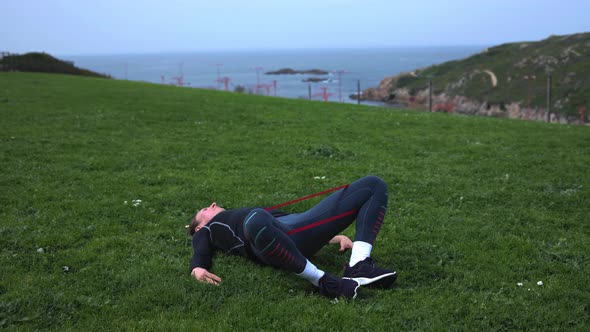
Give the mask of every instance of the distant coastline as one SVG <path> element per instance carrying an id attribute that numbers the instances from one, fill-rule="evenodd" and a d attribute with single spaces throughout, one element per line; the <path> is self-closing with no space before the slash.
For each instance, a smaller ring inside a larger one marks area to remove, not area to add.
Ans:
<path id="1" fill-rule="evenodd" d="M 62 59 L 74 62 L 76 66 L 89 69 L 96 72 L 110 74 L 113 78 L 176 85 L 181 81 L 185 87 L 225 90 L 226 77 L 228 91 L 234 91 L 238 86 L 254 93 L 267 94 L 267 87 L 276 82 L 276 96 L 288 98 L 309 98 L 309 87 L 311 83 L 311 94 L 315 95 L 322 92 L 321 88 L 326 88 L 330 96 L 328 101 L 340 101 L 350 103 L 358 102 L 347 97 L 357 92 L 357 83 L 360 83 L 362 89 L 377 86 L 383 78 L 403 72 L 447 61 L 461 59 L 480 52 L 486 47 L 476 45 L 472 46 L 342 49 L 279 50 L 239 50 L 212 52 L 180 52 L 162 53 L 58 56 Z M 281 75 L 264 75 L 265 72 L 271 72 L 289 68 L 295 71 L 305 71 L 307 74 Z M 304 78 L 320 77 L 318 82 L 303 82 Z M 313 75 L 307 70 L 318 69 L 325 75 Z M 340 82 L 336 71 L 345 71 Z M 311 96 L 315 101 L 323 98 Z M 271 96 L 275 92 L 273 85 Z"/>

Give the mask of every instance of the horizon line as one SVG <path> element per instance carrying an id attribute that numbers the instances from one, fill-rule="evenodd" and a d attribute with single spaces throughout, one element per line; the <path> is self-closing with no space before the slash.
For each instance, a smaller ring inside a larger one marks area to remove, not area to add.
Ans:
<path id="1" fill-rule="evenodd" d="M 155 50 L 133 51 L 94 52 L 76 52 L 68 53 L 66 52 L 52 53 L 45 51 L 29 51 L 16 54 L 23 54 L 33 52 L 41 52 L 58 56 L 109 56 L 132 55 L 140 55 L 181 54 L 216 53 L 243 53 L 266 52 L 287 52 L 316 51 L 352 51 L 398 49 L 415 49 L 438 48 L 460 48 L 464 47 L 473 48 L 480 48 L 484 49 L 492 46 L 487 44 L 452 44 L 444 45 L 402 45 L 380 46 L 352 47 L 303 47 L 281 48 L 221 48 L 199 49 L 171 50 Z"/>

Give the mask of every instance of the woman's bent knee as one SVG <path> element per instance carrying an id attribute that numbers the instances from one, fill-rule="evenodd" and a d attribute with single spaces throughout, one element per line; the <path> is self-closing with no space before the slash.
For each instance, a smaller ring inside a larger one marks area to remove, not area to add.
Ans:
<path id="1" fill-rule="evenodd" d="M 384 180 L 377 176 L 373 175 L 370 175 L 363 177 L 361 180 L 365 181 L 370 184 L 370 185 L 372 188 L 376 188 L 381 187 L 387 189 L 387 185 Z"/>

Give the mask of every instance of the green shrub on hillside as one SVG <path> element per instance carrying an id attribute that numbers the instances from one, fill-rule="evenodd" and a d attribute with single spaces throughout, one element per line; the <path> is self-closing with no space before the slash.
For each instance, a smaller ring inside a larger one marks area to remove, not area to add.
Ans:
<path id="1" fill-rule="evenodd" d="M 76 75 L 95 77 L 110 78 L 110 76 L 99 74 L 88 70 L 75 67 L 73 63 L 57 59 L 49 54 L 33 52 L 21 55 L 11 54 L 6 55 L 0 59 L 0 71 L 11 71 L 34 72 L 57 73 Z"/>

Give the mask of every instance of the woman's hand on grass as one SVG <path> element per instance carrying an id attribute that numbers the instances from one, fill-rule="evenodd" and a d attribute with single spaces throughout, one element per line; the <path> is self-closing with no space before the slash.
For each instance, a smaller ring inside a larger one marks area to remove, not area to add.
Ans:
<path id="1" fill-rule="evenodd" d="M 353 245 L 353 243 L 350 238 L 344 235 L 337 235 L 328 242 L 331 244 L 338 244 L 340 245 L 339 252 L 344 253 L 347 249 L 351 249 Z"/>
<path id="2" fill-rule="evenodd" d="M 203 268 L 197 267 L 192 270 L 191 275 L 195 277 L 197 281 L 212 284 L 217 285 L 221 282 L 221 278 L 218 276 L 210 272 Z"/>

